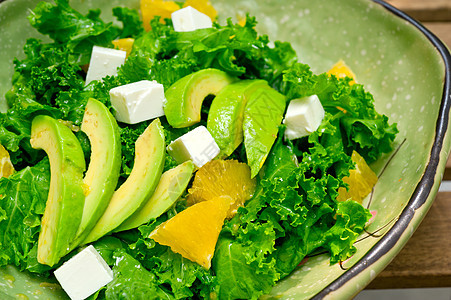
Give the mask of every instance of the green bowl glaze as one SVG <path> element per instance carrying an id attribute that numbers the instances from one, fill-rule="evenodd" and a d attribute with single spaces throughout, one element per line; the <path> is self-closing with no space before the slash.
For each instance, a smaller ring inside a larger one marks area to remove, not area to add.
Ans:
<path id="1" fill-rule="evenodd" d="M 399 252 L 418 226 L 430 207 L 437 193 L 451 145 L 450 141 L 448 116 L 451 102 L 450 55 L 445 46 L 425 28 L 401 12 L 379 0 L 289 0 L 285 1 L 265 0 L 212 0 L 220 15 L 220 22 L 224 23 L 226 15 L 236 19 L 242 17 L 248 12 L 259 20 L 257 28 L 260 33 L 269 35 L 270 39 L 291 42 L 302 62 L 310 64 L 314 73 L 326 72 L 338 59 L 343 59 L 357 75 L 357 81 L 365 86 L 374 95 L 376 108 L 398 124 L 399 132 L 394 151 L 372 165 L 380 178 L 371 195 L 366 198 L 364 205 L 375 212 L 374 220 L 361 235 L 356 243 L 357 253 L 346 261 L 330 267 L 328 255 L 322 254 L 311 257 L 288 277 L 277 284 L 264 299 L 351 298 L 377 276 Z M 26 18 L 28 8 L 33 8 L 38 0 L 8 0 L 0 4 L 0 67 L 4 70 L 0 74 L 0 101 L 4 104 L 4 94 L 9 88 L 13 68 L 12 59 L 21 53 L 26 37 L 39 36 L 29 25 Z M 13 299 L 23 296 L 30 298 L 59 299 L 66 297 L 57 284 L 26 273 L 19 273 L 12 266 L 0 270 L 0 299 Z M 74 1 L 70 4 L 84 12 L 91 8 L 102 8 L 104 19 L 111 20 L 111 8 L 126 3 L 132 7 L 138 8 L 138 0 L 119 1 L 97 0 Z"/>

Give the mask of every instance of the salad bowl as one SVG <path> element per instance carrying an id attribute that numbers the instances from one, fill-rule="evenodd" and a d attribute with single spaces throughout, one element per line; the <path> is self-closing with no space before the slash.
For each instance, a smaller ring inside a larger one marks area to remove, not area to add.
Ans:
<path id="1" fill-rule="evenodd" d="M 289 41 L 297 53 L 300 61 L 310 65 L 315 74 L 324 72 L 341 59 L 355 72 L 358 81 L 374 96 L 376 109 L 398 124 L 399 133 L 395 141 L 394 150 L 371 165 L 380 179 L 363 203 L 373 214 L 373 218 L 355 243 L 357 251 L 350 259 L 331 266 L 327 254 L 317 253 L 306 258 L 291 275 L 280 281 L 264 299 L 351 298 L 372 281 L 399 252 L 419 225 L 432 204 L 439 186 L 451 145 L 449 130 L 449 113 L 451 98 L 451 58 L 448 50 L 437 38 L 420 24 L 403 13 L 380 0 L 296 0 L 280 2 L 272 0 L 233 0 L 229 1 L 211 0 L 219 14 L 219 23 L 224 23 L 227 17 L 238 20 L 248 13 L 258 19 L 257 31 L 261 34 L 267 34 L 271 40 Z M 10 88 L 13 69 L 12 59 L 20 54 L 27 37 L 42 37 L 30 27 L 26 18 L 28 8 L 33 9 L 39 0 L 8 0 L 0 4 L 0 65 L 3 71 L 0 75 L 0 102 L 4 111 L 5 105 L 4 93 Z M 3 300 L 20 296 L 58 299 L 67 297 L 56 283 L 30 274 L 18 272 L 14 267 L 0 268 L 0 295 Z M 70 2 L 74 8 L 84 13 L 93 8 L 102 8 L 102 19 L 113 20 L 111 9 L 119 4 L 138 9 L 140 1 L 74 0 Z"/>

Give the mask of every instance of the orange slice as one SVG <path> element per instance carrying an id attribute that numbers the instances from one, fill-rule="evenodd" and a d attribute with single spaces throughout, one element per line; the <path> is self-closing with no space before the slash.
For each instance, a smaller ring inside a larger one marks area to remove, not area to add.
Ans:
<path id="1" fill-rule="evenodd" d="M 338 201 L 345 201 L 351 199 L 357 202 L 362 203 L 363 199 L 371 192 L 378 179 L 376 174 L 369 167 L 363 157 L 359 155 L 356 151 L 353 151 L 351 158 L 355 165 L 356 169 L 350 170 L 350 175 L 342 180 L 349 185 L 349 190 L 346 190 L 346 188 L 340 187 L 338 191 L 339 194 L 337 198 Z"/>
<path id="2" fill-rule="evenodd" d="M 241 25 L 239 26 L 244 27 L 246 24 L 246 18 L 244 17 L 240 18 L 238 20 L 238 25 Z"/>
<path id="3" fill-rule="evenodd" d="M 197 263 L 207 269 L 211 268 L 211 260 L 215 250 L 215 246 L 231 203 L 230 197 L 217 197 L 207 201 L 201 202 L 189 207 L 176 215 L 164 223 L 160 224 L 149 236 L 161 245 L 165 245 L 170 247 L 172 251 L 180 254 L 185 258 Z"/>
<path id="4" fill-rule="evenodd" d="M 115 48 L 126 52 L 127 57 L 129 55 L 131 51 L 133 46 L 134 40 L 133 38 L 125 38 L 123 39 L 113 40 L 112 42 Z"/>
<path id="5" fill-rule="evenodd" d="M 355 75 L 349 67 L 345 64 L 343 60 L 339 60 L 327 73 L 329 75 L 334 75 L 338 78 L 342 78 L 349 77 L 353 79 L 353 80 L 349 82 L 350 86 L 356 83 L 355 79 L 356 77 Z"/>
<path id="6" fill-rule="evenodd" d="M 227 196 L 231 198 L 233 202 L 227 217 L 230 218 L 237 212 L 238 207 L 242 206 L 249 199 L 250 199 L 255 191 L 256 183 L 256 179 L 251 179 L 251 171 L 248 165 L 234 160 L 213 160 L 201 167 L 196 174 L 192 186 L 188 191 L 189 193 L 187 200 L 188 205 L 212 199 L 221 196 Z"/>
<path id="7" fill-rule="evenodd" d="M 171 18 L 171 14 L 175 11 L 181 8 L 174 1 L 154 0 L 141 0 L 140 5 L 144 28 L 147 31 L 151 30 L 150 21 L 156 16 L 160 16 L 160 22 L 163 23 L 165 18 Z"/>

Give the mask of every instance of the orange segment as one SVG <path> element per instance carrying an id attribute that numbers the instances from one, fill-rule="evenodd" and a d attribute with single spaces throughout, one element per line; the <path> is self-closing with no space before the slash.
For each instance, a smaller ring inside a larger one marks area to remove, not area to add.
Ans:
<path id="1" fill-rule="evenodd" d="M 217 16 L 217 12 L 209 0 L 186 0 L 183 6 L 184 7 L 190 6 L 203 13 L 209 16 L 212 21 L 214 21 L 215 20 Z"/>
<path id="2" fill-rule="evenodd" d="M 349 82 L 350 86 L 356 83 L 355 79 L 356 77 L 355 75 L 349 67 L 345 64 L 343 60 L 340 60 L 326 73 L 330 75 L 334 75 L 338 78 L 342 78 L 349 77 L 353 79 L 353 80 Z"/>
<path id="3" fill-rule="evenodd" d="M 242 26 L 243 28 L 246 24 L 246 18 L 244 17 L 245 18 L 240 18 L 238 21 L 238 25 Z"/>
<path id="4" fill-rule="evenodd" d="M 176 10 L 180 9 L 179 5 L 173 1 L 155 0 L 141 0 L 140 5 L 144 28 L 147 31 L 151 30 L 150 21 L 156 16 L 160 16 L 160 22 L 164 22 L 164 18 L 171 18 L 171 14 Z"/>
<path id="5" fill-rule="evenodd" d="M 10 159 L 10 157 L 8 152 L 1 144 L 0 146 L 0 177 L 8 177 L 14 173 L 15 171 L 14 167 Z"/>
<path id="6" fill-rule="evenodd" d="M 376 174 L 370 169 L 363 157 L 359 155 L 356 151 L 353 151 L 351 158 L 355 165 L 356 169 L 350 171 L 349 177 L 343 178 L 343 181 L 349 185 L 349 191 L 341 187 L 338 191 L 339 194 L 337 198 L 338 201 L 345 201 L 351 199 L 357 202 L 362 203 L 363 199 L 369 194 L 376 183 L 378 179 Z"/>
<path id="7" fill-rule="evenodd" d="M 207 269 L 211 268 L 211 260 L 214 253 L 217 240 L 231 203 L 229 197 L 217 197 L 207 201 L 201 202 L 189 207 L 157 227 L 149 236 L 161 245 L 165 245 L 170 247 L 172 251 L 180 254 L 185 258 L 197 263 Z"/>
<path id="8" fill-rule="evenodd" d="M 134 40 L 133 38 L 126 38 L 122 39 L 114 40 L 112 42 L 115 48 L 124 51 L 126 51 L 127 55 L 126 53 L 127 57 L 129 55 L 131 51 L 133 46 Z"/>
<path id="9" fill-rule="evenodd" d="M 227 217 L 230 218 L 237 212 L 238 207 L 242 206 L 248 199 L 250 199 L 255 191 L 256 183 L 256 179 L 251 179 L 251 171 L 248 165 L 234 160 L 213 160 L 200 168 L 196 174 L 192 186 L 188 191 L 187 203 L 190 205 L 203 201 L 207 201 L 216 197 L 223 196 L 227 196 L 231 198 L 233 202 Z"/>

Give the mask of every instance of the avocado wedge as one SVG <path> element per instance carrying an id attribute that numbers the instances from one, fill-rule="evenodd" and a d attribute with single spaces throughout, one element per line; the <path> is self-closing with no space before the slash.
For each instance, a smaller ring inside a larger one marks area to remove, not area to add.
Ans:
<path id="1" fill-rule="evenodd" d="M 219 147 L 221 151 L 218 157 L 224 158 L 230 156 L 233 152 L 243 141 L 243 123 L 245 107 L 249 98 L 256 89 L 267 87 L 267 82 L 263 80 L 243 80 L 230 84 L 222 89 L 213 100 L 209 111 L 207 123 L 207 128 L 212 135 Z"/>
<path id="2" fill-rule="evenodd" d="M 159 183 L 154 193 L 147 202 L 123 223 L 115 230 L 117 232 L 132 229 L 146 223 L 150 220 L 158 217 L 170 208 L 184 192 L 190 180 L 195 167 L 192 161 L 187 161 L 174 168 L 167 171 L 162 175 Z"/>
<path id="3" fill-rule="evenodd" d="M 77 232 L 76 238 L 72 244 L 72 248 L 76 247 L 80 242 L 84 240 L 104 212 L 108 205 L 117 185 L 121 166 L 121 145 L 119 128 L 116 120 L 105 105 L 94 99 L 89 99 L 85 109 L 81 130 L 86 133 L 90 141 L 91 147 L 91 155 L 88 169 L 83 180 L 87 193 L 81 222 Z"/>
<path id="4" fill-rule="evenodd" d="M 155 119 L 146 129 L 142 135 L 137 140 L 135 144 L 135 157 L 133 169 L 125 182 L 114 193 L 107 208 L 94 227 L 82 243 L 85 244 L 92 242 L 111 232 L 115 229 L 136 211 L 142 204 L 146 200 L 152 195 L 160 179 L 164 165 L 165 155 L 165 136 L 159 119 Z"/>
<path id="5" fill-rule="evenodd" d="M 201 118 L 201 107 L 204 99 L 209 95 L 217 95 L 223 88 L 236 80 L 235 78 L 222 71 L 215 69 L 204 69 L 186 76 L 176 82 L 165 92 L 166 102 L 164 109 L 165 114 L 169 124 L 175 128 L 181 128 L 190 126 L 199 122 Z"/>
<path id="6" fill-rule="evenodd" d="M 85 161 L 83 152 L 80 143 L 71 130 L 60 122 L 48 116 L 40 115 L 34 118 L 32 122 L 31 135 L 30 143 L 34 149 L 43 149 L 49 156 L 51 176 L 49 192 L 44 214 L 41 221 L 41 230 L 39 234 L 37 259 L 39 263 L 51 266 L 55 265 L 63 256 L 69 252 L 69 246 L 74 238 L 82 218 L 84 202 L 85 198 L 82 179 L 85 168 Z"/>

